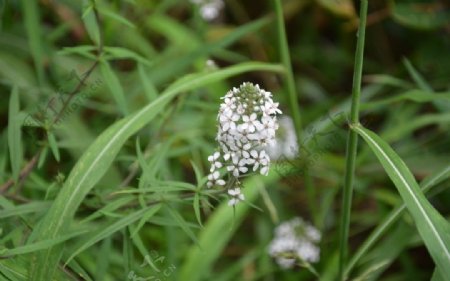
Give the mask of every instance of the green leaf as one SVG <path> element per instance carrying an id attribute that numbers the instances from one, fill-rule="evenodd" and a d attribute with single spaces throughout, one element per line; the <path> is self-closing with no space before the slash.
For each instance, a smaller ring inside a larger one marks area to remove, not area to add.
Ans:
<path id="1" fill-rule="evenodd" d="M 370 109 L 387 105 L 399 101 L 408 100 L 419 103 L 432 102 L 450 102 L 450 92 L 437 93 L 421 90 L 414 89 L 416 90 L 411 90 L 398 95 L 381 100 L 375 101 L 370 102 L 362 105 L 362 109 Z"/>
<path id="2" fill-rule="evenodd" d="M 44 80 L 44 75 L 45 75 L 43 59 L 43 53 L 42 46 L 44 46 L 42 39 L 45 38 L 42 33 L 40 27 L 42 26 L 40 20 L 39 9 L 38 2 L 34 1 L 24 1 L 21 2 L 23 10 L 25 27 L 26 29 L 30 50 L 33 57 L 34 63 L 36 70 L 38 78 L 39 84 L 43 86 Z"/>
<path id="3" fill-rule="evenodd" d="M 80 223 L 85 223 L 91 221 L 100 217 L 105 213 L 111 212 L 122 207 L 130 202 L 135 199 L 133 196 L 124 196 L 118 198 L 107 204 L 107 205 L 96 211 L 87 217 L 83 219 Z"/>
<path id="4" fill-rule="evenodd" d="M 70 173 L 64 185 L 46 215 L 33 230 L 29 240 L 54 238 L 58 236 L 70 223 L 78 207 L 89 192 L 108 170 L 121 148 L 130 136 L 134 134 L 154 118 L 159 113 L 165 109 L 169 102 L 181 93 L 215 82 L 220 81 L 232 76 L 251 71 L 265 71 L 282 72 L 283 68 L 278 65 L 259 63 L 244 63 L 209 73 L 204 73 L 191 80 L 166 90 L 154 101 L 137 112 L 118 121 L 105 130 L 84 153 Z M 31 281 L 51 280 L 59 260 L 62 248 L 54 247 L 36 253 L 33 257 L 31 272 Z"/>
<path id="5" fill-rule="evenodd" d="M 106 47 L 105 45 L 104 50 L 105 52 L 111 55 L 113 59 L 126 59 L 124 58 L 134 59 L 135 61 L 140 63 L 146 66 L 151 67 L 152 63 L 147 59 L 132 51 L 128 49 L 120 47 Z"/>
<path id="6" fill-rule="evenodd" d="M 356 17 L 355 9 L 351 0 L 317 0 L 320 5 L 334 13 L 341 16 L 353 18 Z"/>
<path id="7" fill-rule="evenodd" d="M 51 205 L 50 202 L 41 202 L 35 201 L 29 203 L 17 206 L 10 208 L 0 210 L 0 219 L 6 218 L 8 217 L 21 215 L 31 213 L 35 213 L 39 212 L 44 211 Z"/>
<path id="8" fill-rule="evenodd" d="M 136 234 L 138 234 L 140 230 L 144 225 L 144 224 L 148 222 L 151 217 L 155 214 L 154 210 L 150 208 L 150 210 L 149 208 L 145 214 L 144 212 L 144 214 L 140 220 L 138 224 L 133 230 L 130 235 L 132 239 Z"/>
<path id="9" fill-rule="evenodd" d="M 345 275 L 348 276 L 353 268 L 357 263 L 368 251 L 382 236 L 387 230 L 391 228 L 404 212 L 406 208 L 405 203 L 390 212 L 377 226 L 367 238 L 364 242 L 359 248 L 348 263 L 345 269 Z M 450 166 L 448 166 L 443 169 L 432 175 L 423 180 L 420 186 L 425 194 L 442 182 L 450 178 Z"/>
<path id="10" fill-rule="evenodd" d="M 106 84 L 113 96 L 120 110 L 123 115 L 124 116 L 128 115 L 127 103 L 125 98 L 125 94 L 119 79 L 112 69 L 107 61 L 101 61 L 100 65 L 100 69 L 103 76 Z"/>
<path id="11" fill-rule="evenodd" d="M 19 119 L 19 111 L 20 109 L 18 87 L 14 87 L 12 91 L 11 96 L 9 102 L 8 125 L 8 144 L 9 148 L 11 165 L 13 177 L 16 183 L 18 181 L 21 167 L 23 159 L 23 155 L 21 141 L 21 125 Z"/>
<path id="12" fill-rule="evenodd" d="M 158 96 L 158 92 L 153 83 L 151 79 L 146 73 L 145 67 L 142 63 L 138 63 L 138 69 L 139 77 L 143 86 L 145 95 L 150 102 L 155 100 Z"/>
<path id="13" fill-rule="evenodd" d="M 414 220 L 419 233 L 437 266 L 446 276 L 450 276 L 450 241 L 450 228 L 448 223 L 434 208 L 425 197 L 407 166 L 385 141 L 369 130 L 359 125 L 352 127 L 366 142 L 378 158 L 386 172 L 397 188 L 407 208 L 411 214 Z"/>
<path id="14" fill-rule="evenodd" d="M 432 93 L 434 92 L 432 88 L 422 75 L 420 74 L 418 70 L 416 70 L 410 61 L 406 58 L 403 59 L 403 64 L 404 64 L 409 74 L 419 88 L 424 91 Z M 440 100 L 435 100 L 437 101 L 432 101 L 436 108 L 440 110 L 442 112 L 448 112 L 449 109 L 450 111 L 450 102 L 445 100 L 444 101 Z"/>
<path id="15" fill-rule="evenodd" d="M 60 160 L 60 155 L 59 150 L 56 139 L 53 133 L 52 132 L 48 132 L 48 135 L 47 133 L 50 148 L 57 162 L 61 161 Z"/>
<path id="16" fill-rule="evenodd" d="M 359 248 L 348 263 L 345 270 L 345 275 L 348 276 L 353 268 L 362 257 L 367 253 L 370 248 L 374 246 L 377 241 L 381 238 L 384 233 L 393 226 L 396 221 L 401 217 L 406 208 L 405 203 L 390 212 L 377 226 L 371 233 Z M 435 187 L 450 177 L 450 166 L 448 166 L 443 169 L 432 175 L 423 180 L 420 185 L 422 189 L 425 194 L 429 192 L 433 187 Z"/>
<path id="17" fill-rule="evenodd" d="M 172 218 L 176 221 L 177 225 L 190 237 L 195 244 L 199 245 L 198 242 L 197 238 L 190 228 L 189 226 L 182 216 L 174 209 L 171 206 L 167 205 L 167 209 Z"/>
<path id="18" fill-rule="evenodd" d="M 199 47 L 193 50 L 184 56 L 176 60 L 171 60 L 164 63 L 164 67 L 159 67 L 153 68 L 149 75 L 156 86 L 161 83 L 164 83 L 173 77 L 177 77 L 189 67 L 191 67 L 194 62 L 200 58 L 207 56 L 232 44 L 246 35 L 256 31 L 271 22 L 268 18 L 263 18 L 240 26 L 219 40 L 214 42 L 199 46 Z"/>
<path id="19" fill-rule="evenodd" d="M 200 226 L 204 226 L 202 224 L 201 216 L 200 205 L 200 196 L 198 192 L 196 192 L 194 196 L 193 205 L 195 214 L 198 222 Z"/>
<path id="20" fill-rule="evenodd" d="M 133 223 L 141 218 L 145 214 L 150 212 L 153 216 L 162 206 L 158 204 L 135 212 L 128 215 L 122 218 L 107 226 L 99 228 L 101 229 L 94 234 L 89 234 L 88 239 L 82 241 L 70 251 L 72 253 L 65 263 L 68 263 L 81 252 L 98 242 L 110 236 L 114 233 Z"/>
<path id="21" fill-rule="evenodd" d="M 94 60 L 97 58 L 96 57 L 92 52 L 98 49 L 97 48 L 96 46 L 88 45 L 78 45 L 80 46 L 72 47 L 65 47 L 61 50 L 56 53 L 59 55 L 66 55 L 77 54 Z"/>
<path id="22" fill-rule="evenodd" d="M 416 84 L 421 90 L 429 92 L 433 92 L 433 91 L 432 87 L 428 84 L 421 74 L 416 70 L 410 61 L 406 58 L 403 59 L 403 64 L 404 64 L 409 74 Z"/>
<path id="23" fill-rule="evenodd" d="M 437 269 L 439 268 L 436 268 L 433 273 L 431 280 L 432 281 L 446 281 L 446 279 L 445 279 L 443 274 Z"/>
<path id="24" fill-rule="evenodd" d="M 33 252 L 51 247 L 66 241 L 87 232 L 87 230 L 81 230 L 79 231 L 72 231 L 71 233 L 63 235 L 59 237 L 44 240 L 32 243 L 22 246 L 16 247 L 12 249 L 3 249 L 1 252 L 1 256 L 5 257 L 6 256 L 20 255 Z"/>
<path id="25" fill-rule="evenodd" d="M 440 8 L 439 4 L 432 8 L 432 3 L 426 4 L 421 5 L 417 3 L 402 3 L 399 1 L 394 1 L 390 0 L 390 9 L 393 19 L 402 24 L 413 28 L 429 30 L 430 29 L 435 29 L 450 23 L 450 13 L 444 7 Z"/>
<path id="26" fill-rule="evenodd" d="M 93 5 L 89 5 L 83 13 L 82 19 L 89 36 L 94 43 L 98 46 L 100 43 L 100 30 L 95 17 L 94 9 Z"/>
<path id="27" fill-rule="evenodd" d="M 135 28 L 135 25 L 129 21 L 127 19 L 116 13 L 105 9 L 106 8 L 101 8 L 103 9 L 99 9 L 99 12 L 106 17 L 108 17 L 121 23 L 129 27 L 134 28 Z"/>

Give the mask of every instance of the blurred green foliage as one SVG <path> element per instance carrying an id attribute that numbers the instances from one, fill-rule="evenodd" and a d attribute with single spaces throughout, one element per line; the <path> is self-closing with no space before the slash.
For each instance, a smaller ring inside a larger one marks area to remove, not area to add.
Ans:
<path id="1" fill-rule="evenodd" d="M 322 230 L 321 261 L 314 266 L 324 280 L 334 280 L 337 272 L 339 199 L 344 171 L 346 126 L 352 80 L 358 1 L 342 0 L 284 0 L 283 5 L 287 35 L 304 130 L 299 158 L 274 163 L 269 177 L 252 176 L 245 183 L 247 201 L 258 208 L 243 204 L 234 210 L 226 205 L 226 196 L 204 188 L 208 165 L 206 158 L 215 148 L 216 118 L 221 96 L 243 81 L 252 81 L 272 92 L 287 116 L 290 109 L 280 61 L 272 1 L 227 0 L 218 17 L 212 21 L 203 20 L 198 6 L 186 0 L 73 1 L 69 0 L 0 0 L 0 124 L 0 276 L 2 280 L 29 280 L 35 253 L 53 247 L 63 253 L 54 280 L 132 280 L 140 277 L 157 276 L 162 280 L 314 280 L 315 276 L 303 268 L 282 271 L 267 254 L 267 247 L 279 222 L 300 215 Z M 361 122 L 388 142 L 406 163 L 417 181 L 439 178 L 429 193 L 433 206 L 448 218 L 450 211 L 448 169 L 450 154 L 450 5 L 445 0 L 370 0 L 364 62 Z M 430 280 L 435 267 L 409 214 L 401 216 L 354 265 L 350 274 L 352 280 Z M 403 201 L 369 147 L 361 142 L 359 148 L 350 236 L 350 258 L 396 206 L 401 205 Z M 65 227 L 58 237 L 40 237 L 49 226 L 45 216 L 55 201 L 64 206 L 63 190 L 70 184 L 80 184 L 86 191 L 73 206 L 74 219 L 64 221 Z M 88 156 L 81 157 L 94 142 L 101 150 L 125 124 L 132 124 L 121 138 L 122 144 L 105 151 L 109 160 L 90 167 L 92 182 L 70 182 L 67 178 L 84 179 L 84 174 L 69 176 L 92 164 Z M 137 112 L 145 112 L 147 118 L 138 124 L 129 122 Z"/>

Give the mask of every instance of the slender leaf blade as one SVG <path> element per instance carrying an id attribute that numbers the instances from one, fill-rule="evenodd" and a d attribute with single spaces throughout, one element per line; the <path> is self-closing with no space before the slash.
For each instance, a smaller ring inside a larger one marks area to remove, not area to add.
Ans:
<path id="1" fill-rule="evenodd" d="M 352 127 L 366 142 L 375 154 L 379 160 L 386 172 L 397 188 L 407 208 L 413 217 L 419 233 L 439 270 L 447 276 L 450 276 L 450 241 L 449 227 L 448 223 L 436 210 L 425 197 L 407 166 L 403 161 L 386 142 L 374 133 L 367 129 L 359 125 Z"/>
<path id="2" fill-rule="evenodd" d="M 108 62 L 104 61 L 102 61 L 100 65 L 100 69 L 108 87 L 112 94 L 121 112 L 124 116 L 128 115 L 128 111 L 127 104 L 125 97 L 125 94 L 122 86 L 117 76 L 111 68 Z"/>
<path id="3" fill-rule="evenodd" d="M 18 87 L 14 87 L 12 91 L 9 103 L 8 124 L 8 143 L 10 155 L 10 159 L 12 170 L 13 177 L 16 182 L 18 181 L 22 162 L 23 154 L 21 144 L 21 126 L 19 120 L 19 113 L 20 109 L 19 98 L 19 94 Z"/>
<path id="4" fill-rule="evenodd" d="M 143 209 L 139 210 L 128 215 L 101 229 L 96 233 L 92 235 L 86 240 L 81 243 L 76 248 L 72 250 L 72 254 L 70 256 L 66 261 L 66 264 L 70 262 L 73 258 L 86 249 L 98 242 L 110 236 L 114 233 L 133 223 L 141 218 L 145 214 L 149 212 L 154 215 L 160 208 L 162 206 L 159 204 Z"/>

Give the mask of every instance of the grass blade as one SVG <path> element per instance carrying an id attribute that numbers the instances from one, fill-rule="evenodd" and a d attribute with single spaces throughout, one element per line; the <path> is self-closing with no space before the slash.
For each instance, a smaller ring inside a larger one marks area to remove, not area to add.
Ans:
<path id="1" fill-rule="evenodd" d="M 16 183 L 18 180 L 22 162 L 23 154 L 21 144 L 21 125 L 19 121 L 19 111 L 20 109 L 18 87 L 14 87 L 12 91 L 9 103 L 8 128 L 8 143 L 13 177 Z"/>
<path id="2" fill-rule="evenodd" d="M 3 257 L 9 256 L 20 255 L 33 252 L 44 249 L 48 248 L 61 243 L 87 232 L 87 230 L 81 230 L 79 231 L 71 232 L 70 234 L 66 234 L 59 237 L 54 238 L 36 242 L 22 246 L 16 247 L 12 249 L 1 250 L 3 251 L 1 255 Z"/>
<path id="3" fill-rule="evenodd" d="M 75 257 L 80 253 L 91 246 L 100 241 L 110 236 L 114 233 L 133 223 L 141 218 L 142 216 L 150 211 L 153 215 L 160 209 L 161 205 L 157 204 L 159 205 L 152 206 L 148 208 L 142 209 L 126 216 L 111 224 L 106 227 L 102 227 L 98 232 L 92 235 L 89 235 L 89 238 L 81 243 L 74 249 L 72 249 L 72 253 L 65 263 L 67 264 Z"/>
<path id="4" fill-rule="evenodd" d="M 181 215 L 174 209 L 168 205 L 167 204 L 167 208 L 168 212 L 172 218 L 176 221 L 177 225 L 189 236 L 196 245 L 199 245 L 198 241 L 195 235 L 189 227 L 187 223 Z"/>
<path id="5" fill-rule="evenodd" d="M 381 222 L 378 225 L 372 232 L 368 238 L 364 242 L 353 256 L 346 267 L 345 271 L 345 275 L 348 276 L 353 268 L 357 263 L 368 251 L 382 236 L 401 216 L 406 208 L 405 204 L 403 204 L 396 208 Z M 424 194 L 428 193 L 431 189 L 450 177 L 450 166 L 448 166 L 443 169 L 437 173 L 425 179 L 420 185 Z"/>
<path id="6" fill-rule="evenodd" d="M 366 142 L 378 158 L 386 172 L 397 188 L 407 208 L 411 214 L 414 220 L 418 230 L 431 256 L 435 262 L 439 270 L 443 272 L 446 276 L 450 276 L 450 241 L 450 228 L 447 221 L 438 213 L 425 197 L 407 166 L 388 144 L 375 134 L 369 130 L 359 125 L 352 127 Z"/>
<path id="7" fill-rule="evenodd" d="M 48 140 L 50 148 L 57 162 L 60 162 L 60 155 L 59 150 L 55 136 L 52 132 L 48 132 Z"/>
<path id="8" fill-rule="evenodd" d="M 111 68 L 108 62 L 104 61 L 102 61 L 100 65 L 100 69 L 103 76 L 107 85 L 113 96 L 118 106 L 118 107 L 123 115 L 124 116 L 128 115 L 127 102 L 126 104 L 125 94 L 121 84 L 118 78 Z"/>
<path id="9" fill-rule="evenodd" d="M 34 63 L 38 78 L 39 84 L 42 85 L 44 84 L 44 76 L 45 72 L 44 69 L 42 45 L 41 39 L 45 37 L 42 36 L 40 27 L 41 27 L 38 2 L 34 1 L 24 1 L 20 3 L 23 5 L 24 20 L 26 29 L 30 48 L 33 57 Z"/>

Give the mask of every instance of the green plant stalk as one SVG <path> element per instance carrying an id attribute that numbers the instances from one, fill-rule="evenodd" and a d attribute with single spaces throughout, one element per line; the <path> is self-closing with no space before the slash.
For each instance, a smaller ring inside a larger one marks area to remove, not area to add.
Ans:
<path id="1" fill-rule="evenodd" d="M 346 167 L 344 180 L 343 197 L 341 215 L 339 246 L 339 274 L 338 280 L 345 281 L 344 268 L 347 256 L 348 248 L 347 244 L 348 240 L 350 220 L 351 206 L 353 190 L 353 186 L 358 139 L 357 133 L 353 130 L 349 130 L 347 141 L 346 156 Z M 364 49 L 365 31 L 368 2 L 367 0 L 361 0 L 359 29 L 357 35 L 357 42 L 355 58 L 355 63 L 353 79 L 352 94 L 351 108 L 350 125 L 354 125 L 359 123 L 359 110 L 360 104 L 361 82 Z"/>
<path id="2" fill-rule="evenodd" d="M 298 95 L 295 86 L 295 81 L 290 57 L 289 48 L 284 22 L 283 10 L 281 0 L 274 0 L 278 38 L 279 49 L 281 62 L 286 70 L 287 98 L 289 102 L 290 110 L 294 124 L 298 141 L 302 140 L 302 124 L 299 104 L 298 103 Z M 305 176 L 305 184 L 308 196 L 309 208 L 314 217 L 316 213 L 315 192 L 313 182 L 309 171 L 306 171 Z M 314 223 L 317 223 L 316 219 Z"/>
<path id="3" fill-rule="evenodd" d="M 287 97 L 289 102 L 290 108 L 296 131 L 297 137 L 300 141 L 301 137 L 302 125 L 300 112 L 300 108 L 298 104 L 296 91 L 295 86 L 295 82 L 291 62 L 288 43 L 284 23 L 283 11 L 282 7 L 281 0 L 274 0 L 274 4 L 276 13 L 276 21 L 278 36 L 278 41 L 281 61 L 286 70 Z"/>

